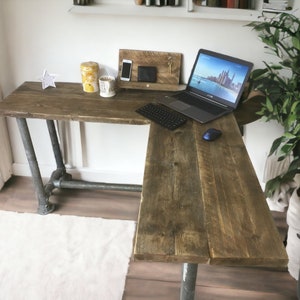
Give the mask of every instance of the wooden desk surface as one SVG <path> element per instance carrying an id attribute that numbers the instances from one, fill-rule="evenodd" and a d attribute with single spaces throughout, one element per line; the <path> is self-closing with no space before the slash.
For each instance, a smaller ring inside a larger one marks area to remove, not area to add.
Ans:
<path id="1" fill-rule="evenodd" d="M 288 260 L 285 249 L 274 223 L 246 150 L 233 114 L 231 114 L 208 124 L 202 125 L 196 122 L 190 121 L 175 131 L 171 131 L 151 122 L 143 186 L 134 251 L 134 259 L 168 262 L 206 263 L 242 266 L 255 266 L 281 268 L 286 266 Z M 128 91 L 119 92 L 116 98 L 104 99 L 95 94 L 83 94 L 80 84 L 58 83 L 56 89 L 41 90 L 41 83 L 26 83 L 0 103 L 0 115 L 18 117 L 132 124 L 145 124 L 149 122 L 135 112 L 136 108 L 156 98 L 162 92 Z M 202 134 L 208 127 L 216 127 L 223 131 L 222 137 L 214 142 L 206 142 L 201 139 Z"/>
<path id="2" fill-rule="evenodd" d="M 209 124 L 202 125 L 196 122 L 189 122 L 184 126 L 171 133 L 155 124 L 151 125 L 146 162 L 138 228 L 134 253 L 136 259 L 144 260 L 218 264 L 236 266 L 286 267 L 287 261 L 287 255 L 274 223 L 262 191 L 247 153 L 236 122 L 232 114 L 221 118 Z M 201 139 L 202 134 L 210 127 L 220 128 L 223 132 L 222 137 L 214 142 L 206 142 Z"/>
<path id="3" fill-rule="evenodd" d="M 70 120 L 86 122 L 97 122 L 127 124 L 147 124 L 150 122 L 135 112 L 137 108 L 153 100 L 165 92 L 149 92 L 151 91 L 137 92 L 134 90 L 122 90 L 113 98 L 101 98 L 98 93 L 83 93 L 81 84 L 77 83 L 56 83 L 57 88 L 50 88 L 42 90 L 40 82 L 25 82 L 2 102 L 0 106 L 0 115 L 16 117 L 49 119 L 58 120 Z"/>

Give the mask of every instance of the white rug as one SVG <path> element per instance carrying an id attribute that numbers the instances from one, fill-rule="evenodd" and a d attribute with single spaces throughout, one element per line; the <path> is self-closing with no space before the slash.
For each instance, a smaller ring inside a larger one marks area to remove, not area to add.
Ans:
<path id="1" fill-rule="evenodd" d="M 135 227 L 135 222 L 131 221 L 112 220 L 97 218 L 90 218 L 70 216 L 62 216 L 53 214 L 42 216 L 35 214 L 19 213 L 0 211 L 0 299 L 12 300 L 116 300 L 122 299 L 129 262 L 132 251 L 132 246 Z"/>

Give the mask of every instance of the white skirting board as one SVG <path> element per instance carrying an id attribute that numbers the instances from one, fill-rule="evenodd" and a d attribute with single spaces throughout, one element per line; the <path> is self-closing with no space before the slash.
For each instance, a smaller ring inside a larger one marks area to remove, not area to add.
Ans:
<path id="1" fill-rule="evenodd" d="M 12 157 L 9 139 L 7 131 L 6 123 L 4 118 L 0 118 L 0 170 L 0 189 L 1 189 L 5 182 L 9 179 L 12 174 Z"/>
<path id="2" fill-rule="evenodd" d="M 137 172 L 114 171 L 108 170 L 94 170 L 90 168 L 74 168 L 68 169 L 67 167 L 67 172 L 71 174 L 74 179 L 84 180 L 88 181 L 97 182 L 116 183 L 125 184 L 142 184 L 143 178 L 143 173 Z M 31 176 L 31 173 L 28 164 L 13 164 L 13 175 L 18 176 Z M 56 167 L 47 165 L 39 165 L 42 178 L 49 178 Z"/>

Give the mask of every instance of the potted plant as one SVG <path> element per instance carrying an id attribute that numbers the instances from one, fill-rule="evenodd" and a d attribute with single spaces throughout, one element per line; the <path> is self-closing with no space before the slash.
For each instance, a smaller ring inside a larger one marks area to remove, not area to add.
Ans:
<path id="1" fill-rule="evenodd" d="M 269 155 L 276 155 L 279 162 L 289 157 L 290 161 L 288 169 L 283 173 L 271 179 L 266 183 L 265 192 L 267 197 L 272 197 L 276 191 L 284 184 L 288 184 L 294 181 L 295 176 L 300 173 L 300 20 L 292 14 L 282 13 L 270 19 L 265 19 L 261 22 L 253 22 L 247 25 L 251 27 L 257 32 L 259 37 L 264 44 L 268 52 L 275 58 L 275 62 L 264 62 L 265 67 L 260 69 L 253 70 L 250 77 L 250 88 L 261 91 L 265 94 L 264 100 L 258 113 L 265 121 L 275 120 L 283 126 L 284 132 L 282 136 L 274 140 Z"/>
<path id="2" fill-rule="evenodd" d="M 255 30 L 268 51 L 276 58 L 276 62 L 264 62 L 265 67 L 261 69 L 257 69 L 252 72 L 250 79 L 250 89 L 255 89 L 263 92 L 265 96 L 258 114 L 267 121 L 274 120 L 283 126 L 283 134 L 279 138 L 275 139 L 271 147 L 269 155 L 275 155 L 280 163 L 290 157 L 290 162 L 288 168 L 284 171 L 267 181 L 265 189 L 266 196 L 270 198 L 274 197 L 274 194 L 278 195 L 283 185 L 289 188 L 284 191 L 289 199 L 289 207 L 287 211 L 287 221 L 289 228 L 287 239 L 287 251 L 289 258 L 288 270 L 295 279 L 299 281 L 300 265 L 299 251 L 300 247 L 299 217 L 300 209 L 300 186 L 294 183 L 295 176 L 300 173 L 300 20 L 295 16 L 291 14 L 282 13 L 271 19 L 266 19 L 261 22 L 253 22 L 247 25 Z M 300 285 L 298 282 L 298 290 L 300 290 Z"/>

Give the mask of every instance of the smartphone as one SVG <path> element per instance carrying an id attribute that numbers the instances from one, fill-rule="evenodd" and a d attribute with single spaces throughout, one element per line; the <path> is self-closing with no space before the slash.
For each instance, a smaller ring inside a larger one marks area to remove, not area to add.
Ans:
<path id="1" fill-rule="evenodd" d="M 131 75 L 132 65 L 132 61 L 127 59 L 123 59 L 122 64 L 122 68 L 121 75 L 120 79 L 124 81 L 130 81 Z"/>

